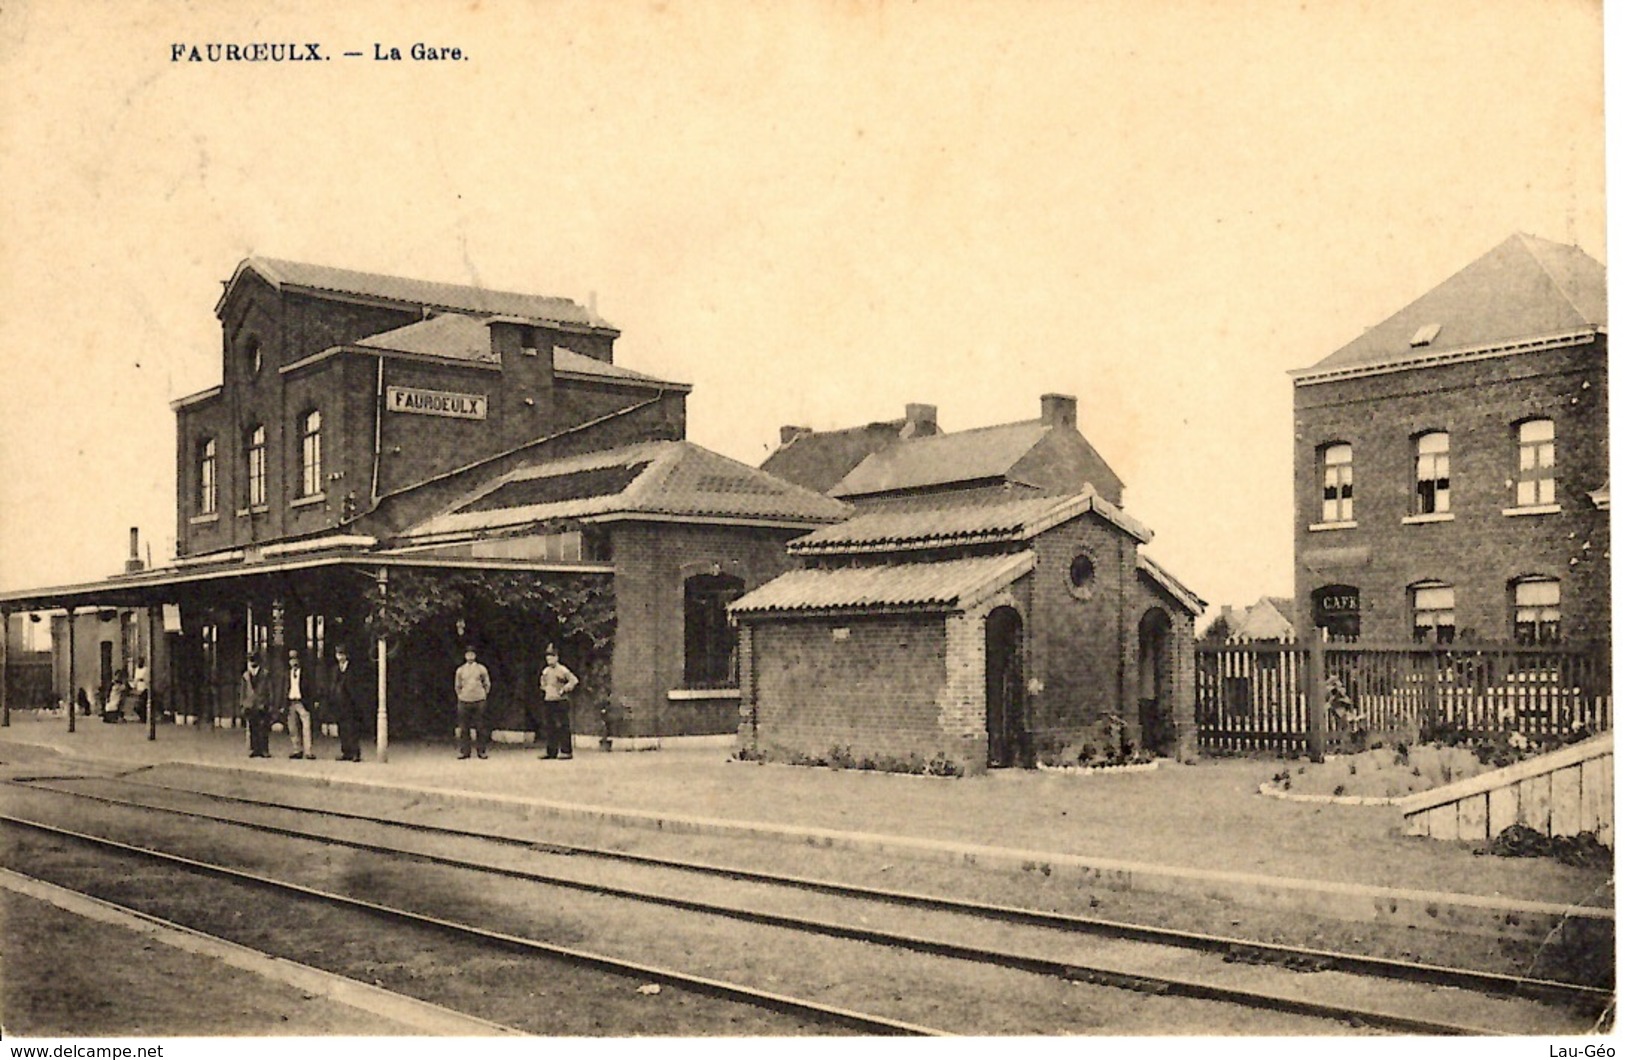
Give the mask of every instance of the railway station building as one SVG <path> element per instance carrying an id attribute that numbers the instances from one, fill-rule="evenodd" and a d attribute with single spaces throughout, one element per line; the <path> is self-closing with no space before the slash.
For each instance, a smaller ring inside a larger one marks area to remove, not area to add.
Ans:
<path id="1" fill-rule="evenodd" d="M 177 557 L 153 569 L 137 564 L 102 582 L 6 593 L 0 611 L 63 611 L 60 621 L 139 608 L 157 640 L 153 683 L 168 713 L 201 723 L 231 724 L 238 680 L 250 652 L 261 653 L 275 678 L 293 648 L 319 677 L 341 643 L 375 680 L 380 738 L 449 731 L 451 678 L 465 645 L 473 645 L 492 672 L 496 727 L 522 730 L 546 646 L 553 642 L 584 681 L 575 703 L 577 731 L 632 736 L 735 731 L 738 714 L 735 637 L 725 612 L 728 602 L 789 568 L 785 543 L 845 516 L 850 506 L 685 441 L 687 387 L 615 363 L 616 330 L 589 308 L 564 299 L 429 282 L 256 257 L 239 264 L 214 307 L 221 329 L 221 384 L 176 400 Z M 76 658 L 63 688 L 85 684 L 84 660 Z"/>

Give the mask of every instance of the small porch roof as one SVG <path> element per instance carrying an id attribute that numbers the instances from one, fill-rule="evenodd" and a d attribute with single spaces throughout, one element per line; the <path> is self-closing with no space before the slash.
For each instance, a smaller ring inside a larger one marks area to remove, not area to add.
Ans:
<path id="1" fill-rule="evenodd" d="M 745 620 L 770 613 L 809 613 L 839 611 L 876 611 L 894 609 L 930 611 L 962 610 L 999 591 L 1033 569 L 1036 559 L 1030 550 L 1017 553 L 942 561 L 825 569 L 806 569 L 788 572 L 735 601 L 729 608 L 731 614 Z"/>

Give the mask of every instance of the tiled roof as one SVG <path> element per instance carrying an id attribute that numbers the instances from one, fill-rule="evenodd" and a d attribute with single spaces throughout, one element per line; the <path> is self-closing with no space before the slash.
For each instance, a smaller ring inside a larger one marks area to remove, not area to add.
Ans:
<path id="1" fill-rule="evenodd" d="M 1018 553 L 944 561 L 827 569 L 808 569 L 788 572 L 730 604 L 730 612 L 741 616 L 773 612 L 898 608 L 949 610 L 965 608 L 1001 589 L 1032 569 L 1035 557 L 1029 550 Z"/>
<path id="2" fill-rule="evenodd" d="M 1137 557 L 1137 569 L 1143 574 L 1166 591 L 1194 615 L 1200 615 L 1207 606 L 1206 602 L 1176 579 L 1164 568 L 1142 552 Z"/>
<path id="3" fill-rule="evenodd" d="M 777 448 L 761 466 L 765 471 L 819 492 L 828 492 L 868 456 L 897 441 L 907 419 L 898 419 L 838 430 L 803 433 Z"/>
<path id="4" fill-rule="evenodd" d="M 1584 332 L 1606 326 L 1606 269 L 1579 248 L 1517 233 L 1393 315 L 1308 369 L 1293 374 L 1309 378 L 1326 372 L 1392 365 L 1436 358 L 1454 351 L 1487 349 Z"/>
<path id="5" fill-rule="evenodd" d="M 256 256 L 244 260 L 236 270 L 228 290 L 245 269 L 252 269 L 277 288 L 286 285 L 432 307 L 460 310 L 483 314 L 502 314 L 574 326 L 613 330 L 612 326 L 590 310 L 566 298 L 490 290 L 481 287 L 433 282 Z"/>
<path id="6" fill-rule="evenodd" d="M 402 538 L 417 539 L 522 531 L 538 523 L 555 520 L 648 516 L 761 520 L 811 526 L 839 519 L 850 511 L 846 505 L 685 441 L 644 443 L 537 463 L 502 476 L 403 533 Z"/>
<path id="7" fill-rule="evenodd" d="M 489 329 L 483 320 L 462 314 L 446 313 L 358 340 L 353 345 L 414 355 L 429 356 L 487 364 L 497 364 L 501 359 L 492 351 Z M 678 386 L 687 386 L 666 381 L 560 347 L 554 346 L 552 351 L 555 373 Z"/>
<path id="8" fill-rule="evenodd" d="M 1036 420 L 953 432 L 916 439 L 875 452 L 862 461 L 829 492 L 833 496 L 856 496 L 1003 477 L 1034 448 L 1050 428 Z"/>
<path id="9" fill-rule="evenodd" d="M 805 555 L 889 552 L 1021 541 L 1088 511 L 1096 512 L 1142 542 L 1150 540 L 1151 532 L 1088 489 L 1070 497 L 1024 495 L 984 497 L 974 501 L 947 495 L 902 499 L 864 510 L 846 521 L 817 530 L 790 543 L 790 552 Z"/>

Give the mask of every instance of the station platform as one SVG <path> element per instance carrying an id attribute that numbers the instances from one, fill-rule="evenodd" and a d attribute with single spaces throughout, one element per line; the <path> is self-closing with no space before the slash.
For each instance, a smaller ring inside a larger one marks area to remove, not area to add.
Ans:
<path id="1" fill-rule="evenodd" d="M 1241 904 L 1476 933 L 1524 934 L 1572 917 L 1613 920 L 1612 876 L 1543 859 L 1506 859 L 1477 856 L 1470 845 L 1405 836 L 1398 808 L 1285 802 L 1260 796 L 1257 787 L 1281 767 L 1274 759 L 1220 759 L 1101 775 L 1003 769 L 972 778 L 940 778 L 735 761 L 733 737 L 678 737 L 643 741 L 644 750 L 603 752 L 594 737 L 579 741 L 573 761 L 543 760 L 533 744 L 493 743 L 487 759 L 459 760 L 450 740 L 392 743 L 385 763 L 364 743 L 362 763 L 339 762 L 337 740 L 318 738 L 316 760 L 289 760 L 289 738 L 273 732 L 270 759 L 248 759 L 245 731 L 160 724 L 152 741 L 144 725 L 81 720 L 70 735 L 64 717 L 22 713 L 0 732 L 0 763 L 18 753 L 131 767 L 173 763 L 340 788 L 406 791 L 451 805 L 475 803 L 516 805 L 528 817 L 554 815 L 680 833 L 740 836 L 1078 878 L 1091 886 L 1235 900 Z"/>

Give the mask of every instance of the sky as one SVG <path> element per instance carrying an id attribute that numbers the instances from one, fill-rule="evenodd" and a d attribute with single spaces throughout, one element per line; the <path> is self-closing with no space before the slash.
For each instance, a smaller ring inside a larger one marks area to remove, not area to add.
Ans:
<path id="1" fill-rule="evenodd" d="M 1325 357 L 1518 230 L 1579 246 L 1605 263 L 1602 5 L 1561 0 L 1490 0 L 1471 3 L 962 0 L 695 0 L 691 2 L 165 3 L 24 0 L 0 6 L 0 401 L 0 589 L 93 580 L 119 569 L 135 525 L 160 564 L 174 553 L 174 399 L 220 382 L 219 286 L 248 254 L 587 300 L 620 329 L 617 362 L 690 384 L 689 439 L 754 466 L 768 456 L 784 423 L 828 429 L 901 416 L 905 402 L 933 403 L 947 431 L 1034 418 L 1047 391 L 1078 396 L 1080 428 L 1126 482 L 1126 509 L 1157 533 L 1148 551 L 1212 604 L 1292 593 L 1292 388 L 1287 373 Z M 175 43 L 317 41 L 331 62 L 174 63 Z M 376 62 L 372 50 L 423 42 L 464 48 L 462 61 Z"/>

